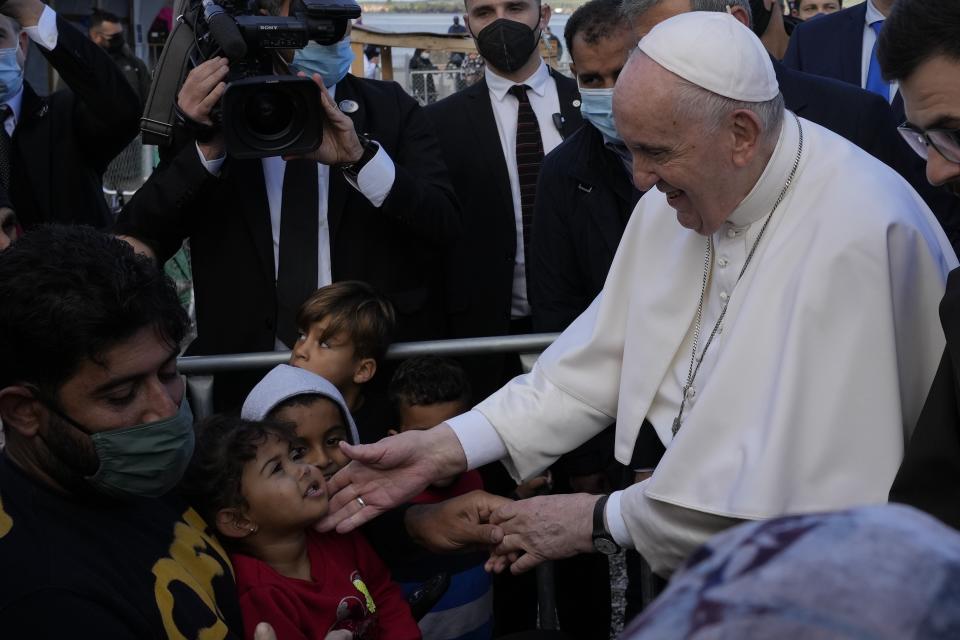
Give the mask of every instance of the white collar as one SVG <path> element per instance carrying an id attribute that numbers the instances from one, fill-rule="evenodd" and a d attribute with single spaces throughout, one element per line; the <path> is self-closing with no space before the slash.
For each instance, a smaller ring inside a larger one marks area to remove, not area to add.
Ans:
<path id="1" fill-rule="evenodd" d="M 497 100 L 502 102 L 510 89 L 516 85 L 526 85 L 540 97 L 545 95 L 547 84 L 551 79 L 547 66 L 541 58 L 539 67 L 525 80 L 519 82 L 515 82 L 502 77 L 492 70 L 489 65 L 485 65 L 485 77 L 489 90 Z"/>
<path id="2" fill-rule="evenodd" d="M 736 227 L 747 226 L 761 219 L 770 212 L 786 181 L 793 167 L 799 142 L 799 131 L 796 119 L 791 111 L 785 111 L 782 125 L 778 140 L 772 155 L 760 177 L 752 189 L 724 223 Z"/>
<path id="3" fill-rule="evenodd" d="M 868 26 L 877 21 L 884 21 L 885 17 L 875 6 L 872 0 L 867 0 L 866 4 L 867 6 L 865 17 L 866 26 Z"/>
<path id="4" fill-rule="evenodd" d="M 4 103 L 9 106 L 12 112 L 13 123 L 15 128 L 19 120 L 22 107 L 22 100 L 24 91 L 22 86 L 21 89 L 11 98 Z"/>

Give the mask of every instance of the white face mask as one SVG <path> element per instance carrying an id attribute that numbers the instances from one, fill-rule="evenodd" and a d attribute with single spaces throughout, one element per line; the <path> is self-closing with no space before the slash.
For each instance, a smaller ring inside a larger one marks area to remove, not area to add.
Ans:
<path id="1" fill-rule="evenodd" d="M 19 92 L 22 87 L 23 81 L 23 71 L 18 61 L 19 45 L 11 48 L 0 49 L 0 103 L 7 101 Z"/>

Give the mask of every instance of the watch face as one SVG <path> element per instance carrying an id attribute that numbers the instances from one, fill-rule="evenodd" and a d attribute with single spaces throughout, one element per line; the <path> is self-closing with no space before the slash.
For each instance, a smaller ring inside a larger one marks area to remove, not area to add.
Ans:
<path id="1" fill-rule="evenodd" d="M 618 545 L 614 541 L 601 537 L 595 537 L 593 540 L 593 545 L 597 552 L 607 555 L 612 555 L 617 553 L 620 549 Z"/>

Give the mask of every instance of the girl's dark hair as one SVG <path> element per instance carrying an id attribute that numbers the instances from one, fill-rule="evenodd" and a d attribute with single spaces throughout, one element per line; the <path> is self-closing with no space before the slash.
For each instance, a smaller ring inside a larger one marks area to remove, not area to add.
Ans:
<path id="1" fill-rule="evenodd" d="M 257 450 L 270 436 L 292 444 L 298 444 L 302 441 L 296 436 L 294 424 L 268 421 L 247 421 L 235 416 L 216 415 L 196 424 L 196 445 L 191 462 L 180 485 L 180 493 L 206 520 L 213 529 L 218 511 L 225 508 L 245 508 L 246 503 L 241 490 L 241 480 L 245 464 L 256 457 Z"/>

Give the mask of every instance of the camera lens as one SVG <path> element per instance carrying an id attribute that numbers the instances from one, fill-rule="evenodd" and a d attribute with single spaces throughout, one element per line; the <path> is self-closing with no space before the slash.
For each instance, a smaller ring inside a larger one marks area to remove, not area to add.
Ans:
<path id="1" fill-rule="evenodd" d="M 267 139 L 272 139 L 285 135 L 289 130 L 292 124 L 295 109 L 288 94 L 278 91 L 261 91 L 250 96 L 246 102 L 244 110 L 245 119 L 252 133 Z"/>

